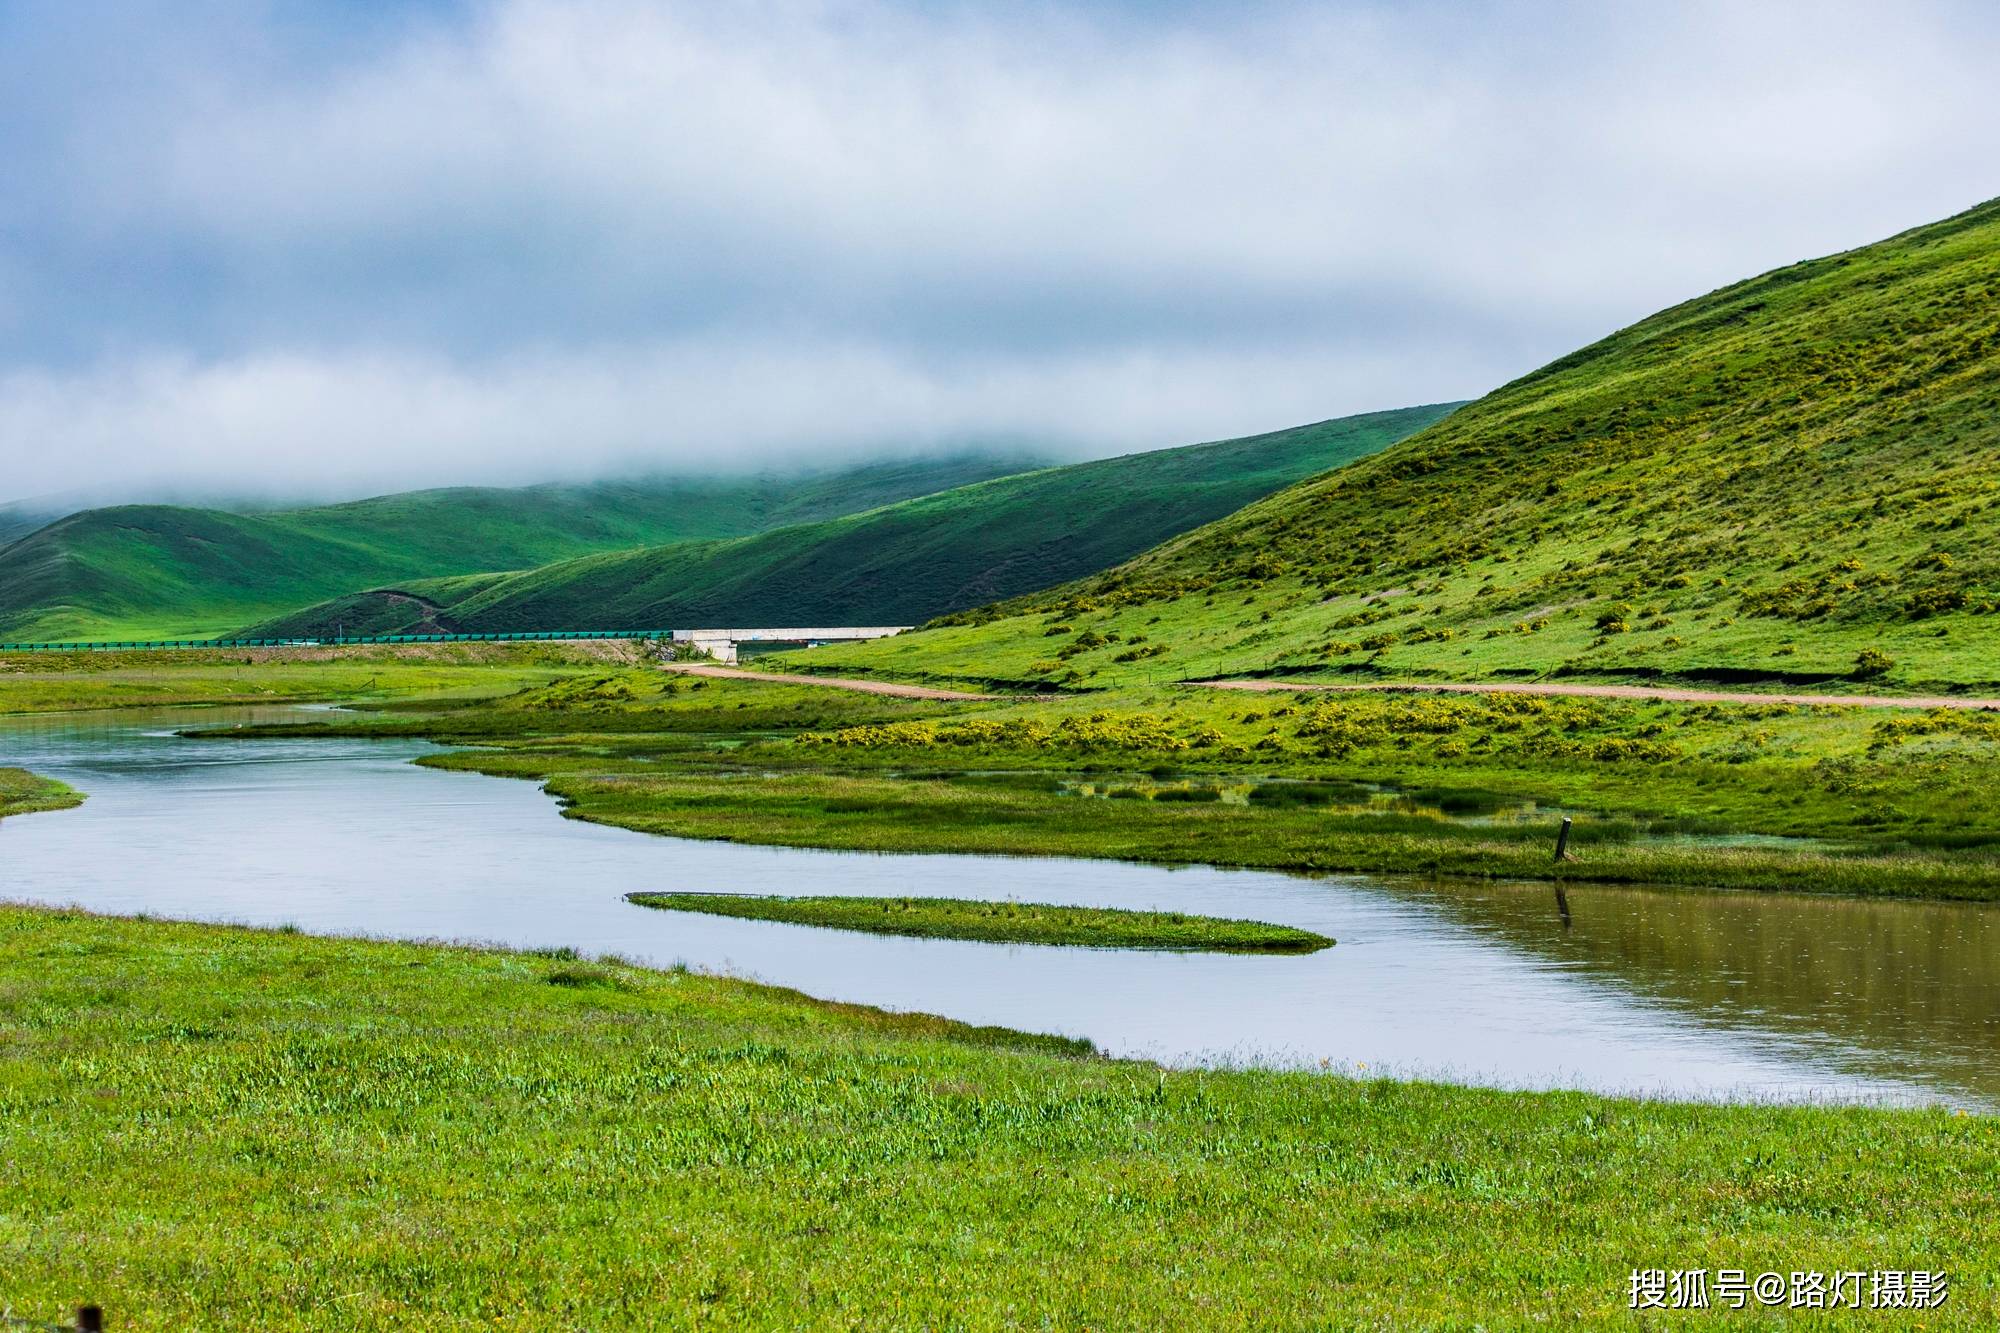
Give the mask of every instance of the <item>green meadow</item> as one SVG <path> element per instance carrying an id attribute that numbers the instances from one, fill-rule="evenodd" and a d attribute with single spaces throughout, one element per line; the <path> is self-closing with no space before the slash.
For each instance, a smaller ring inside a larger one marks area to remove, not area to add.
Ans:
<path id="1" fill-rule="evenodd" d="M 1187 505 L 1231 455 L 1151 455 L 1152 491 L 1109 464 L 1048 490 L 1048 471 L 777 531 L 423 586 L 314 611 L 538 629 L 565 617 L 892 621 L 946 610 L 915 634 L 791 655 L 794 669 L 1000 688 L 989 701 L 923 701 L 658 671 L 639 643 L 0 657 L 0 711 L 330 701 L 348 709 L 225 734 L 430 737 L 452 748 L 421 763 L 539 782 L 567 816 L 672 836 L 858 850 L 960 852 L 1985 901 L 2000 898 L 2000 710 L 1396 692 L 1396 680 L 1773 682 L 1809 692 L 2000 694 L 2000 203 L 1874 245 L 1776 271 L 1665 310 L 1445 416 L 1264 438 L 1294 474 Z M 0 907 L 0 1244 L 12 1312 L 46 1318 L 95 1298 L 133 1326 L 403 1327 L 413 1324 L 845 1327 L 1650 1327 L 1625 1309 L 1631 1269 L 1942 1269 L 1952 1301 L 1909 1326 L 1990 1328 L 2000 1317 L 1997 1135 L 1990 1117 L 1860 1108 L 1685 1105 L 1372 1080 L 1362 1071 L 1170 1070 L 1101 1058 L 1076 1042 L 855 1009 L 736 981 L 572 956 L 341 940 Z M 1135 923 L 1032 906 L 908 900 L 730 907 L 828 925 L 1042 931 L 1066 944 L 1110 943 Z M 1075 494 L 1131 501 L 1101 543 L 1073 553 Z M 0 813 L 50 808 L 77 794 L 0 769 Z M 1199 684 L 1234 675 L 1381 688 L 1256 695 Z M 1787 1310 L 1783 1327 L 1846 1326 L 1845 1316 Z"/>
<path id="2" fill-rule="evenodd" d="M 1991 1263 L 2000 1235 L 1990 1202 L 2000 1143 L 1993 1120 L 1928 1111 L 1660 1104 L 1569 1093 L 1504 1093 L 1313 1072 L 1172 1071 L 1094 1057 L 1074 1043 L 836 1005 L 734 980 L 631 968 L 616 961 L 351 940 L 0 908 L 0 1157 L 9 1169 L 0 1229 L 11 1313 L 53 1321 L 87 1297 L 125 1328 L 690 1327 L 1323 1327 L 1624 1326 L 1632 1268 L 1937 1269 L 1951 1274 L 1950 1302 L 1908 1326 L 1989 1327 L 2000 1311 Z M 1842 1316 L 1791 1311 L 1786 1327 L 1847 1326 Z"/>
<path id="3" fill-rule="evenodd" d="M 627 642 L 531 645 L 450 644 L 386 647 L 211 649 L 69 653 L 0 653 L 0 715 L 108 708 L 278 704 L 358 700 L 374 704 L 407 697 L 448 700 L 513 693 L 529 685 L 546 685 L 583 670 L 634 665 L 642 659 L 639 650 Z"/>
<path id="4" fill-rule="evenodd" d="M 1632 1268 L 1937 1269 L 1951 1273 L 1952 1299 L 1925 1327 L 1982 1327 L 2000 1313 L 1990 1192 L 2000 1153 L 1989 1117 L 1861 1108 L 1691 1105 L 1370 1079 L 1364 1071 L 1175 1071 L 1099 1058 L 1077 1043 L 834 1005 L 747 983 L 589 958 L 354 941 L 8 907 L 0 915 L 0 1155 L 11 1175 L 0 1227 L 13 1312 L 51 1318 L 89 1298 L 130 1327 L 231 1327 L 283 1310 L 284 1327 L 390 1328 L 414 1323 L 947 1327 L 1461 1327 L 1624 1322 Z M 641 665 L 630 645 L 285 650 L 248 664 L 221 653 L 8 662 L 0 709 L 346 697 L 358 707 L 303 724 L 309 733 L 433 736 L 465 748 L 424 761 L 543 781 L 571 815 L 649 831 L 818 846 L 1021 852 L 1324 867 L 1334 865 L 1987 897 L 1997 880 L 1978 792 L 1992 762 L 1989 714 L 1479 696 L 1254 696 L 1186 688 L 969 703 L 909 700 L 796 685 L 683 677 Z M 1575 863 L 1549 861 L 1556 812 L 1573 815 Z M 1112 942 L 1081 921 L 1075 942 Z"/>

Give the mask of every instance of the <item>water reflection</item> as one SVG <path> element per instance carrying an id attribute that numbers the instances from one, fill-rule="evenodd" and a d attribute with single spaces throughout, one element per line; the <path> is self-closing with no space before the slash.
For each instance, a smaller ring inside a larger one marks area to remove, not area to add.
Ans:
<path id="1" fill-rule="evenodd" d="M 349 933 L 562 946 L 738 972 L 835 998 L 1088 1037 L 1110 1051 L 1182 1063 L 1232 1061 L 1348 1067 L 1519 1086 L 1572 1086 L 1678 1095 L 2000 1102 L 1994 915 L 1972 907 L 1571 887 L 1572 928 L 1564 930 L 1548 886 L 1445 885 L 1021 858 L 865 855 L 663 839 L 566 820 L 531 784 L 412 767 L 420 742 L 181 740 L 175 726 L 296 716 L 289 708 L 48 716 L 0 723 L 0 759 L 67 779 L 91 794 L 83 808 L 0 824 L 0 897 Z M 1322 931 L 1340 943 L 1307 957 L 1197 956 L 880 938 L 631 907 L 624 892 L 664 888 L 837 893 L 923 892 L 1244 915 Z"/>
<path id="2" fill-rule="evenodd" d="M 1566 889 L 1573 927 L 1563 930 L 1554 893 L 1547 884 L 1452 885 L 1384 884 L 1383 891 L 1426 903 L 1458 922 L 1534 954 L 1548 963 L 1614 981 L 1626 990 L 1714 1024 L 1748 1032 L 1784 1031 L 1805 1039 L 1828 1037 L 1849 1048 L 1858 1066 L 1892 1078 L 1918 1067 L 2000 1100 L 2000 912 L 1982 905 L 1739 893 L 1680 892 L 1585 884 Z"/>

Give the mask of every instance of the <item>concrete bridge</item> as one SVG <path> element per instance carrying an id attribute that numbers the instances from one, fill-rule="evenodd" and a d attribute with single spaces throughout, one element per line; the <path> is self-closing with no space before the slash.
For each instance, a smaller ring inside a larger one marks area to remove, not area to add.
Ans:
<path id="1" fill-rule="evenodd" d="M 720 662 L 733 664 L 739 660 L 739 645 L 746 643 L 773 643 L 808 647 L 828 643 L 851 642 L 891 636 L 907 630 L 911 626 L 882 626 L 850 627 L 799 627 L 673 630 L 672 640 L 707 653 Z"/>

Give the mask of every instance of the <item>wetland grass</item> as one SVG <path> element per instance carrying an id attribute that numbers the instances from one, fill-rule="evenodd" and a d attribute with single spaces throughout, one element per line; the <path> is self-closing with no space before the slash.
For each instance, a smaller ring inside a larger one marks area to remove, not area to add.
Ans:
<path id="1" fill-rule="evenodd" d="M 771 896 L 681 892 L 628 894 L 629 901 L 645 907 L 874 933 L 931 938 L 1067 946 L 1253 953 L 1307 953 L 1330 947 L 1335 941 L 1313 932 L 1268 923 L 1179 913 L 927 897 Z"/>

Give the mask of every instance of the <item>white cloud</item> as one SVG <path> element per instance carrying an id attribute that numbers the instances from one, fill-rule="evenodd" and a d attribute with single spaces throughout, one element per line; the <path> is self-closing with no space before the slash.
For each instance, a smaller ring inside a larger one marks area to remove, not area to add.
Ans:
<path id="1" fill-rule="evenodd" d="M 1988 89 L 2000 23 L 1983 7 L 1693 4 L 1649 7 L 1268 6 L 1230 17 L 998 6 L 933 13 L 881 3 L 707 5 L 626 0 L 504 0 L 339 43 L 289 31 L 259 9 L 163 10 L 173 41 L 51 45 L 0 104 L 0 138 L 26 184 L 0 216 L 0 443 L 20 457 L 0 496 L 126 475 L 356 487 L 789 456 L 1022 435 L 1097 454 L 1477 392 L 1662 305 L 1776 264 L 1873 239 L 1995 193 L 1990 156 L 2000 112 Z"/>
<path id="2" fill-rule="evenodd" d="M 138 490 L 200 481 L 238 495 L 305 490 L 356 494 L 384 483 L 415 486 L 635 473 L 666 467 L 704 472 L 814 463 L 830 457 L 897 455 L 969 443 L 1001 447 L 1030 443 L 1078 454 L 1102 454 L 1188 442 L 1315 420 L 1328 396 L 1416 402 L 1422 377 L 1387 356 L 1346 349 L 1294 349 L 1288 356 L 1132 352 L 995 363 L 939 372 L 866 345 L 703 343 L 657 345 L 589 356 L 547 355 L 513 359 L 474 371 L 419 356 L 262 356 L 209 365 L 165 358 L 65 374 L 31 370 L 0 377 L 0 439 L 61 442 L 58 449 L 22 449 L 10 470 L 24 495 L 124 480 Z M 1262 415 L 1244 422 L 1246 397 Z"/>

